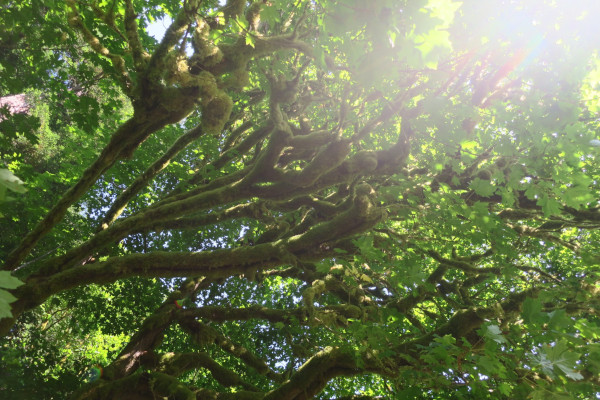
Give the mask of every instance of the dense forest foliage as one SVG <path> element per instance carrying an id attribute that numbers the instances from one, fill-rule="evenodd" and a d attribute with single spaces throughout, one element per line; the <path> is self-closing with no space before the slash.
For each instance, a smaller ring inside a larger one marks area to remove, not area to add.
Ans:
<path id="1" fill-rule="evenodd" d="M 600 394 L 600 138 L 600 4 L 595 0 L 370 0 L 6 0 L 0 8 L 0 399 L 142 399 L 257 400 L 346 399 L 592 399 Z"/>

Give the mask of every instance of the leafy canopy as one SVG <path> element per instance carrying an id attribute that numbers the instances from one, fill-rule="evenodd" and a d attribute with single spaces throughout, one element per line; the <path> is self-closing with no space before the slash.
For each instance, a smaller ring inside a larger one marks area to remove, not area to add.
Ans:
<path id="1" fill-rule="evenodd" d="M 598 396 L 600 371 L 599 184 L 600 61 L 595 40 L 600 34 L 598 1 L 420 0 L 256 0 L 169 0 L 26 0 L 0 5 L 0 157 L 0 254 L 4 270 L 0 272 L 0 398 L 146 399 L 497 399 L 583 399 Z"/>

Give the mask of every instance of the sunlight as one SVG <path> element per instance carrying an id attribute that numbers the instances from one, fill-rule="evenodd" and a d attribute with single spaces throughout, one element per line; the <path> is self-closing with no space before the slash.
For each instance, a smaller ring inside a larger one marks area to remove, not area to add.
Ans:
<path id="1" fill-rule="evenodd" d="M 502 69 L 498 73 L 500 78 L 505 77 L 513 71 L 527 67 L 538 55 L 548 61 L 565 55 L 558 49 L 563 48 L 575 53 L 588 51 L 596 45 L 599 31 L 596 17 L 600 11 L 600 2 L 583 0 L 568 1 L 537 0 L 539 1 L 505 1 L 481 2 L 463 1 L 456 17 L 469 23 L 469 37 L 463 37 L 470 51 L 475 51 L 482 45 L 495 43 L 497 54 L 492 56 L 506 59 Z M 514 7 L 508 8 L 506 2 Z"/>

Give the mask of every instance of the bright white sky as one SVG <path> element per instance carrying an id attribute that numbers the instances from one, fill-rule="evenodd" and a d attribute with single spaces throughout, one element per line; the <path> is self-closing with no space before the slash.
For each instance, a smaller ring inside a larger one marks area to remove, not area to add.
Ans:
<path id="1" fill-rule="evenodd" d="M 162 40 L 167 27 L 171 24 L 172 20 L 169 16 L 165 16 L 163 19 L 157 20 L 152 23 L 148 24 L 147 32 L 158 41 Z"/>

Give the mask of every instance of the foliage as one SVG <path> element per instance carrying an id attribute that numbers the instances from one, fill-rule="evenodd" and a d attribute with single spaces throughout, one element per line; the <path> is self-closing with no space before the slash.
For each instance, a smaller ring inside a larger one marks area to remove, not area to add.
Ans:
<path id="1" fill-rule="evenodd" d="M 593 39 L 599 36 L 598 5 L 594 0 L 555 1 L 347 0 L 244 1 L 188 0 L 27 0 L 0 5 L 0 154 L 3 164 L 0 170 L 0 255 L 4 268 L 0 276 L 0 398 L 185 399 L 429 399 L 590 399 L 600 393 L 599 161 L 600 59 Z M 24 180 L 27 194 L 3 203 L 6 190 L 24 192 Z M 23 108 L 10 108 L 8 98 L 24 101 Z"/>
<path id="2" fill-rule="evenodd" d="M 22 193 L 27 192 L 23 185 L 23 182 L 17 177 L 8 169 L 0 169 L 0 203 L 7 201 L 14 200 L 13 198 L 7 195 L 7 191 L 10 190 L 18 193 Z"/>

